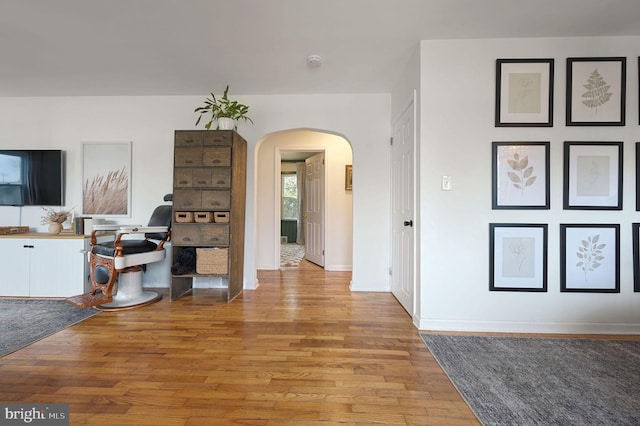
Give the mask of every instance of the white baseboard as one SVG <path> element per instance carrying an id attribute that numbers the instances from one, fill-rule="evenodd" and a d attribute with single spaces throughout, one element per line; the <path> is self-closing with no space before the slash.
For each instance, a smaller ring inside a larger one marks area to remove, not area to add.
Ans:
<path id="1" fill-rule="evenodd" d="M 542 322 L 536 323 L 514 322 L 472 321 L 430 320 L 414 318 L 414 322 L 419 330 L 424 331 L 480 332 L 528 333 L 573 334 L 640 334 L 640 324 L 606 323 L 546 323 Z"/>

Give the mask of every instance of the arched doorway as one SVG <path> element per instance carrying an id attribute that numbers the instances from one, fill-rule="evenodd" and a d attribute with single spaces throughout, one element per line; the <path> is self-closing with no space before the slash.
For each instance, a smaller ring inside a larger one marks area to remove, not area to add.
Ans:
<path id="1" fill-rule="evenodd" d="M 325 157 L 324 196 L 324 213 L 325 259 L 324 266 L 326 270 L 347 271 L 352 270 L 353 248 L 353 216 L 351 191 L 345 188 L 345 167 L 352 164 L 352 150 L 350 144 L 344 137 L 329 132 L 312 129 L 291 129 L 266 135 L 256 146 L 255 202 L 256 210 L 256 230 L 255 237 L 256 269 L 266 269 L 271 270 L 280 268 L 281 192 L 281 183 L 282 157 L 290 157 L 292 152 L 323 152 Z"/>

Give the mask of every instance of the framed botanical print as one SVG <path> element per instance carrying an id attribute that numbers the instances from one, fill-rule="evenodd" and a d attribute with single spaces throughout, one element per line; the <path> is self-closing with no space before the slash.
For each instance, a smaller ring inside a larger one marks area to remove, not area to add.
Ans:
<path id="1" fill-rule="evenodd" d="M 566 111 L 566 126 L 625 126 L 626 64 L 626 57 L 605 57 L 601 58 L 567 58 Z"/>
<path id="2" fill-rule="evenodd" d="M 620 293 L 620 224 L 560 224 L 561 292 L 587 292 Z"/>
<path id="3" fill-rule="evenodd" d="M 496 64 L 495 127 L 553 127 L 553 95 L 554 59 L 497 59 Z"/>
<path id="4" fill-rule="evenodd" d="M 550 142 L 492 142 L 492 209 L 550 209 L 550 199 L 549 190 L 550 186 L 549 171 L 550 157 L 549 150 Z"/>
<path id="5" fill-rule="evenodd" d="M 489 291 L 514 291 L 547 292 L 547 224 L 490 223 L 490 280 Z"/>
<path id="6" fill-rule="evenodd" d="M 97 217 L 114 216 L 131 217 L 131 162 L 132 142 L 83 142 L 83 165 L 82 214 Z"/>
<path id="7" fill-rule="evenodd" d="M 564 209 L 591 210 L 622 210 L 623 158 L 623 142 L 565 142 L 564 149 L 564 180 L 563 205 Z"/>

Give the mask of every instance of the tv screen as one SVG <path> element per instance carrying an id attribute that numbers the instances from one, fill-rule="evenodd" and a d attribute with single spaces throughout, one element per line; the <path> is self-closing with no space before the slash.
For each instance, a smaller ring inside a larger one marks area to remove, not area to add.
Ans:
<path id="1" fill-rule="evenodd" d="M 64 206 L 64 153 L 60 150 L 0 150 L 0 205 L 23 206 L 35 205 L 50 206 Z"/>

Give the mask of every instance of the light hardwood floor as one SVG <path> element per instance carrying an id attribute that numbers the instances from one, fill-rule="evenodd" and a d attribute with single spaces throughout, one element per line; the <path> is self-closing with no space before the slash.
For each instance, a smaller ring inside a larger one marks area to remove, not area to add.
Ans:
<path id="1" fill-rule="evenodd" d="M 465 425 L 478 423 L 471 411 L 423 344 L 409 316 L 389 293 L 349 292 L 350 273 L 325 271 L 305 261 L 301 267 L 259 272 L 260 287 L 254 291 L 245 291 L 231 304 L 224 303 L 226 293 L 203 289 L 173 302 L 165 298 L 159 303 L 135 310 L 103 313 L 0 359 L 0 402 L 70 403 L 71 425 L 207 425 L 238 424 L 251 425 L 362 424 Z"/>

